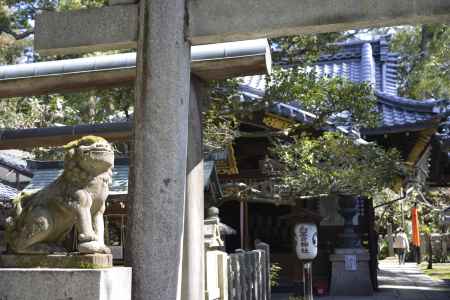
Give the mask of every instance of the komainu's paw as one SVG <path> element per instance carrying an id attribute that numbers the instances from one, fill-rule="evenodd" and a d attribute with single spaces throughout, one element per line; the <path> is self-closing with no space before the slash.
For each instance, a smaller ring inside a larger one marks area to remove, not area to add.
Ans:
<path id="1" fill-rule="evenodd" d="M 78 245 L 78 249 L 80 253 L 88 254 L 99 253 L 106 254 L 110 254 L 111 252 L 111 250 L 103 244 L 96 241 L 90 241 L 92 242 L 88 242 L 82 243 Z"/>
<path id="2" fill-rule="evenodd" d="M 98 238 L 94 231 L 90 232 L 92 233 L 88 233 L 86 234 L 84 233 L 80 233 L 78 237 L 79 242 L 82 243 L 94 241 L 97 241 L 98 239 Z"/>

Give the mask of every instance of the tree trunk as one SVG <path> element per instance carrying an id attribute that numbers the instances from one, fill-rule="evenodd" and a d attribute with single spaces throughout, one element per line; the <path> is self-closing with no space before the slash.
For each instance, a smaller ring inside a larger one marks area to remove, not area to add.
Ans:
<path id="1" fill-rule="evenodd" d="M 432 242 L 431 233 L 429 234 L 427 234 L 428 242 L 428 248 L 429 252 L 428 259 L 428 264 L 427 269 L 432 269 L 432 253 L 433 251 L 432 246 Z"/>
<path id="2" fill-rule="evenodd" d="M 441 234 L 441 236 L 442 256 L 442 263 L 446 263 L 447 261 L 447 254 L 448 256 L 447 249 L 447 235 L 445 231 Z"/>

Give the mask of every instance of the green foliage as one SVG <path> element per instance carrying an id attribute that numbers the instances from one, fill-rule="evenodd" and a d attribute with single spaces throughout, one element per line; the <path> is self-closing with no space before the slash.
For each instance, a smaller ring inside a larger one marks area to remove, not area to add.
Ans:
<path id="1" fill-rule="evenodd" d="M 270 40 L 270 43 L 277 49 L 273 54 L 273 61 L 290 65 L 292 64 L 305 66 L 316 61 L 321 53 L 326 52 L 334 52 L 337 48 L 333 44 L 339 40 L 345 39 L 349 35 L 342 33 L 332 32 L 334 33 L 326 33 L 292 36 L 282 37 Z"/>
<path id="2" fill-rule="evenodd" d="M 433 264 L 433 269 L 428 269 L 427 267 L 427 263 L 423 262 L 420 266 L 421 271 L 435 280 L 441 280 L 450 281 L 450 263 L 441 263 Z"/>
<path id="3" fill-rule="evenodd" d="M 441 24 L 430 24 L 426 25 L 403 27 L 395 33 L 391 49 L 401 54 L 400 74 L 401 80 L 400 91 L 402 95 L 415 99 L 421 99 L 433 97 L 438 99 L 443 98 L 447 99 L 450 98 L 450 29 L 449 25 Z"/>
<path id="4" fill-rule="evenodd" d="M 382 240 L 381 243 L 378 255 L 378 260 L 382 260 L 389 256 L 389 249 L 388 242 L 386 240 Z"/>
<path id="5" fill-rule="evenodd" d="M 265 100 L 267 103 L 280 102 L 295 102 L 303 109 L 318 116 L 314 124 L 316 128 L 324 127 L 334 114 L 341 112 L 347 112 L 352 117 L 344 122 L 350 121 L 354 126 L 371 127 L 377 125 L 378 115 L 376 112 L 376 105 L 377 101 L 372 92 L 372 88 L 367 83 L 354 83 L 341 78 L 320 78 L 313 72 L 301 67 L 294 67 L 289 69 L 279 68 L 275 68 L 273 72 L 268 78 Z"/>
<path id="6" fill-rule="evenodd" d="M 5 99 L 0 102 L 0 127 L 5 128 L 16 128 L 45 127 L 57 124 L 73 125 L 83 123 L 92 123 L 107 122 L 115 118 L 120 118 L 124 120 L 129 120 L 133 107 L 133 94 L 131 88 L 118 88 L 114 89 L 60 95 L 54 94 L 37 97 L 20 97 Z"/>
<path id="7" fill-rule="evenodd" d="M 374 144 L 359 144 L 353 139 L 340 133 L 332 132 L 326 132 L 317 138 L 307 135 L 293 137 L 293 142 L 279 142 L 273 147 L 272 151 L 285 166 L 282 176 L 284 182 L 303 195 L 314 195 L 326 193 L 346 193 L 371 196 L 383 189 L 390 186 L 395 178 L 402 174 L 400 155 L 396 150 L 386 150 Z"/>
<path id="8" fill-rule="evenodd" d="M 246 111 L 241 101 L 238 92 L 239 81 L 235 79 L 212 82 L 209 88 L 210 93 L 208 99 L 208 106 L 202 113 L 203 140 L 204 146 L 204 150 L 206 153 L 223 149 L 233 141 L 236 136 L 236 129 L 238 125 L 239 114 Z"/>
<path id="9" fill-rule="evenodd" d="M 274 102 L 283 102 L 296 105 L 316 116 L 310 123 L 294 124 L 286 130 L 288 136 L 275 142 L 271 155 L 285 165 L 282 173 L 272 174 L 275 180 L 281 180 L 289 189 L 302 195 L 314 195 L 326 193 L 346 192 L 370 196 L 384 188 L 392 185 L 394 179 L 403 172 L 399 153 L 393 149 L 387 151 L 373 144 L 358 144 L 354 138 L 338 133 L 326 132 L 331 120 L 336 125 L 346 125 L 356 129 L 362 127 L 371 127 L 378 124 L 378 116 L 376 109 L 376 101 L 370 85 L 350 82 L 340 78 L 321 78 L 307 68 L 298 65 L 293 67 L 275 67 L 272 74 L 266 78 L 266 95 L 261 99 L 250 101 L 241 101 L 236 92 L 238 82 L 232 81 L 216 84 L 212 97 L 211 109 L 204 114 L 205 134 L 205 141 L 212 141 L 219 148 L 228 143 L 237 135 L 236 125 L 242 122 L 252 122 L 252 116 L 254 112 L 267 110 Z M 329 35 L 324 41 L 317 36 L 278 39 L 275 43 L 284 50 L 302 54 L 301 61 L 310 61 L 319 56 L 317 50 L 309 53 L 308 49 L 314 49 L 318 45 L 330 42 Z M 298 43 L 290 48 L 289 43 Z"/>
<path id="10" fill-rule="evenodd" d="M 275 287 L 278 286 L 279 277 L 279 273 L 280 273 L 282 268 L 280 267 L 278 263 L 272 263 L 270 267 L 270 275 L 269 273 L 270 279 L 270 285 L 271 287 Z"/>
<path id="11" fill-rule="evenodd" d="M 58 125 L 65 125 L 88 124 L 106 122 L 117 120 L 130 120 L 130 116 L 133 111 L 133 105 L 134 95 L 132 87 L 126 87 L 66 94 L 53 94 L 42 96 L 9 98 L 0 100 L 0 128 L 17 128 L 46 127 Z M 44 10 L 66 10 L 104 6 L 107 1 L 103 0 L 0 0 L 0 64 L 14 64 L 20 59 L 25 59 L 24 50 L 32 46 L 33 20 L 38 12 Z M 40 148 L 33 151 L 37 159 L 61 158 L 62 154 L 59 150 Z M 28 59 L 38 61 L 43 59 L 35 54 L 27 55 Z M 55 57 L 61 60 L 68 57 Z M 56 59 L 53 56 L 45 59 Z M 85 54 L 89 56 L 94 54 Z"/>
<path id="12" fill-rule="evenodd" d="M 334 51 L 335 47 L 329 45 L 347 36 L 341 33 L 330 33 L 279 38 L 271 41 L 276 48 L 274 60 L 277 65 L 298 65 L 292 69 L 275 68 L 273 73 L 267 80 L 267 95 L 259 101 L 243 101 L 237 93 L 238 81 L 232 80 L 213 84 L 208 109 L 203 113 L 204 143 L 207 152 L 222 149 L 233 141 L 238 133 L 237 128 L 239 124 L 252 118 L 253 112 L 266 110 L 274 101 L 283 102 L 296 101 L 303 109 L 316 115 L 317 119 L 313 123 L 290 127 L 291 142 L 282 141 L 279 145 L 274 147 L 274 155 L 285 161 L 287 173 L 283 176 L 286 182 L 303 191 L 313 192 L 312 186 L 319 187 L 324 191 L 340 190 L 344 187 L 354 191 L 371 191 L 385 185 L 395 172 L 386 169 L 386 164 L 394 161 L 396 157 L 394 152 L 385 152 L 373 146 L 358 146 L 351 139 L 337 134 L 320 134 L 331 118 L 336 123 L 342 122 L 355 128 L 373 126 L 377 121 L 375 110 L 375 100 L 368 85 L 351 83 L 341 79 L 319 78 L 304 66 L 316 60 L 322 50 Z M 0 127 L 9 128 L 44 127 L 60 124 L 67 125 L 106 122 L 119 118 L 128 120 L 133 110 L 133 95 L 131 87 L 98 91 L 36 97 L 13 98 L 0 102 Z M 0 10 L 0 46 L 0 63 L 12 63 L 21 55 L 24 48 L 30 45 L 28 38 L 33 31 L 33 21 L 37 12 L 43 10 L 67 10 L 103 6 L 106 0 L 3 0 Z M 364 176 L 355 179 L 355 173 L 367 167 Z M 345 112 L 350 117 L 340 121 L 337 113 Z M 372 171 L 385 175 L 383 182 L 380 176 L 372 176 Z M 45 156 L 45 151 L 36 151 L 38 155 Z M 292 171 L 299 166 L 297 173 L 293 175 Z M 301 158 L 296 161 L 298 154 L 302 154 Z M 308 135 L 300 135 L 306 131 Z"/>

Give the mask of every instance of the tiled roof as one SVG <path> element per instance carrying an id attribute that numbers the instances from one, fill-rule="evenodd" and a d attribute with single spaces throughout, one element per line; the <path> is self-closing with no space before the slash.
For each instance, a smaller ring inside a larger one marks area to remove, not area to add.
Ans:
<path id="1" fill-rule="evenodd" d="M 363 130 L 363 134 L 375 134 L 408 130 L 418 130 L 429 127 L 435 117 L 444 112 L 447 108 L 447 101 L 443 100 L 423 100 L 419 101 L 397 96 L 379 91 L 374 91 L 378 101 L 378 110 L 381 116 L 380 124 L 378 128 L 374 129 L 367 129 Z M 314 114 L 308 112 L 294 105 L 286 103 L 275 103 L 268 111 L 284 117 L 294 119 L 300 122 L 307 122 L 311 121 L 315 118 Z M 260 82 L 264 80 L 263 76 L 253 76 L 252 80 L 246 81 L 253 83 L 257 86 L 261 86 Z M 265 90 L 259 90 L 258 93 L 253 92 L 253 94 L 263 95 Z"/>
<path id="2" fill-rule="evenodd" d="M 435 125 L 436 118 L 440 118 L 440 114 L 444 112 L 448 102 L 441 100 L 432 100 L 418 101 L 379 92 L 374 92 L 378 100 L 378 110 L 380 114 L 380 123 L 377 128 L 369 129 L 362 129 L 361 133 L 365 135 L 390 133 L 391 132 L 414 131 L 424 129 Z M 282 103 L 276 103 L 268 111 L 286 118 L 293 119 L 299 122 L 306 123 L 310 122 L 315 118 L 314 114 L 308 112 L 290 104 Z"/>
<path id="3" fill-rule="evenodd" d="M 283 117 L 291 119 L 294 119 L 299 122 L 304 123 L 308 123 L 316 119 L 315 115 L 291 104 L 283 103 L 275 103 L 269 110 L 269 112 L 274 113 Z"/>
<path id="4" fill-rule="evenodd" d="M 394 95 L 397 95 L 397 90 L 398 86 L 397 79 L 397 71 L 399 54 L 390 52 L 388 46 L 389 41 L 387 37 L 382 37 L 378 39 L 367 41 L 352 41 L 340 44 L 341 48 L 335 55 L 322 55 L 313 69 L 321 76 L 338 77 L 346 78 L 354 82 L 361 82 L 368 81 L 373 83 L 376 90 Z"/>
<path id="5" fill-rule="evenodd" d="M 397 79 L 397 71 L 399 56 L 397 53 L 393 53 L 389 51 L 389 36 L 384 36 L 379 38 L 371 40 L 353 40 L 337 44 L 338 48 L 337 52 L 332 54 L 324 54 L 320 56 L 317 62 L 309 68 L 313 70 L 320 76 L 324 76 L 332 78 L 337 77 L 345 78 L 354 82 L 373 81 L 375 88 L 380 91 L 391 94 L 396 95 L 398 86 Z"/>
<path id="6" fill-rule="evenodd" d="M 377 92 L 375 94 L 378 99 L 378 109 L 381 117 L 380 124 L 377 128 L 360 130 L 365 135 L 391 133 L 396 132 L 421 130 L 436 125 L 437 120 L 440 119 L 447 106 L 447 101 L 441 100 L 427 100 L 419 101 L 391 95 L 385 93 Z"/>
<path id="7" fill-rule="evenodd" d="M 340 48 L 336 54 L 322 55 L 314 65 L 308 68 L 314 70 L 319 76 L 332 78 L 337 77 L 345 78 L 354 82 L 360 82 L 369 81 L 373 83 L 376 90 L 385 93 L 393 95 L 397 95 L 397 71 L 399 55 L 395 53 L 389 52 L 388 44 L 389 40 L 385 37 L 368 41 L 362 41 L 360 40 L 339 44 Z M 242 77 L 241 91 L 256 95 L 262 96 L 265 88 L 265 76 L 262 75 Z"/>
<path id="8" fill-rule="evenodd" d="M 409 130 L 419 130 L 435 124 L 434 118 L 446 111 L 448 103 L 443 100 L 424 100 L 418 101 L 397 96 L 397 67 L 398 55 L 389 51 L 389 40 L 386 36 L 370 41 L 355 40 L 339 44 L 340 50 L 334 54 L 321 56 L 316 64 L 311 67 L 319 76 L 346 78 L 354 82 L 369 82 L 373 84 L 378 101 L 378 109 L 381 115 L 379 128 L 362 130 L 364 134 L 376 134 Z M 315 116 L 294 105 L 283 103 L 277 103 L 269 111 L 284 117 L 295 119 L 301 122 L 307 122 Z M 265 87 L 265 79 L 264 75 L 244 77 L 240 88 L 244 95 L 253 98 L 263 98 Z"/>
<path id="9" fill-rule="evenodd" d="M 34 175 L 32 180 L 30 184 L 25 187 L 24 192 L 32 193 L 36 192 L 40 190 L 48 185 L 61 175 L 63 171 L 63 162 L 40 162 L 35 165 L 35 169 L 33 171 Z M 128 161 L 125 159 L 118 159 L 115 163 L 113 170 L 112 183 L 110 187 L 110 195 L 123 195 L 128 193 Z"/>
<path id="10" fill-rule="evenodd" d="M 0 202 L 5 203 L 5 202 L 9 202 L 11 200 L 18 194 L 18 190 L 14 188 L 4 184 L 0 182 Z"/>
<path id="11" fill-rule="evenodd" d="M 63 171 L 63 161 L 46 161 L 42 162 L 34 162 L 34 176 L 30 184 L 23 190 L 24 192 L 33 193 L 38 191 L 47 186 L 61 175 Z M 128 159 L 116 159 L 114 168 L 113 169 L 112 183 L 109 189 L 109 195 L 124 195 L 128 193 L 128 176 L 129 170 Z M 211 181 L 218 180 L 216 171 L 214 161 L 204 161 L 204 186 L 206 187 Z"/>
<path id="12" fill-rule="evenodd" d="M 30 177 L 32 176 L 32 172 L 27 168 L 27 162 L 26 160 L 21 158 L 14 155 L 12 155 L 4 151 L 0 151 L 0 166 L 1 166 L 12 169 L 26 176 Z"/>
<path id="13" fill-rule="evenodd" d="M 252 76 L 246 76 L 241 78 L 241 84 L 239 85 L 239 89 L 242 95 L 243 95 L 252 99 L 258 99 L 264 96 L 264 94 L 266 86 L 265 75 L 256 75 Z"/>

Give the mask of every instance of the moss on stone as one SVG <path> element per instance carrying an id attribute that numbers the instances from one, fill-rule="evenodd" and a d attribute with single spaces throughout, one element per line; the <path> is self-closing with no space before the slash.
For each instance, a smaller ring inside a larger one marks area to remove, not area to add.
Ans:
<path id="1" fill-rule="evenodd" d="M 104 254 L 84 255 L 35 255 L 18 254 L 14 255 L 4 255 L 0 256 L 0 267 L 38 268 L 69 268 L 92 269 L 99 269 L 112 267 L 112 258 L 107 258 Z M 99 259 L 101 255 L 103 259 Z"/>
<path id="2" fill-rule="evenodd" d="M 91 145 L 98 142 L 107 143 L 107 140 L 101 137 L 92 135 L 88 135 L 76 140 L 70 142 L 64 146 L 65 151 L 66 150 L 74 148 L 81 145 L 85 146 L 87 145 Z"/>
<path id="3" fill-rule="evenodd" d="M 15 206 L 17 206 L 19 204 L 23 203 L 28 199 L 29 199 L 32 194 L 33 196 L 33 193 L 21 192 L 12 200 L 12 204 Z"/>

